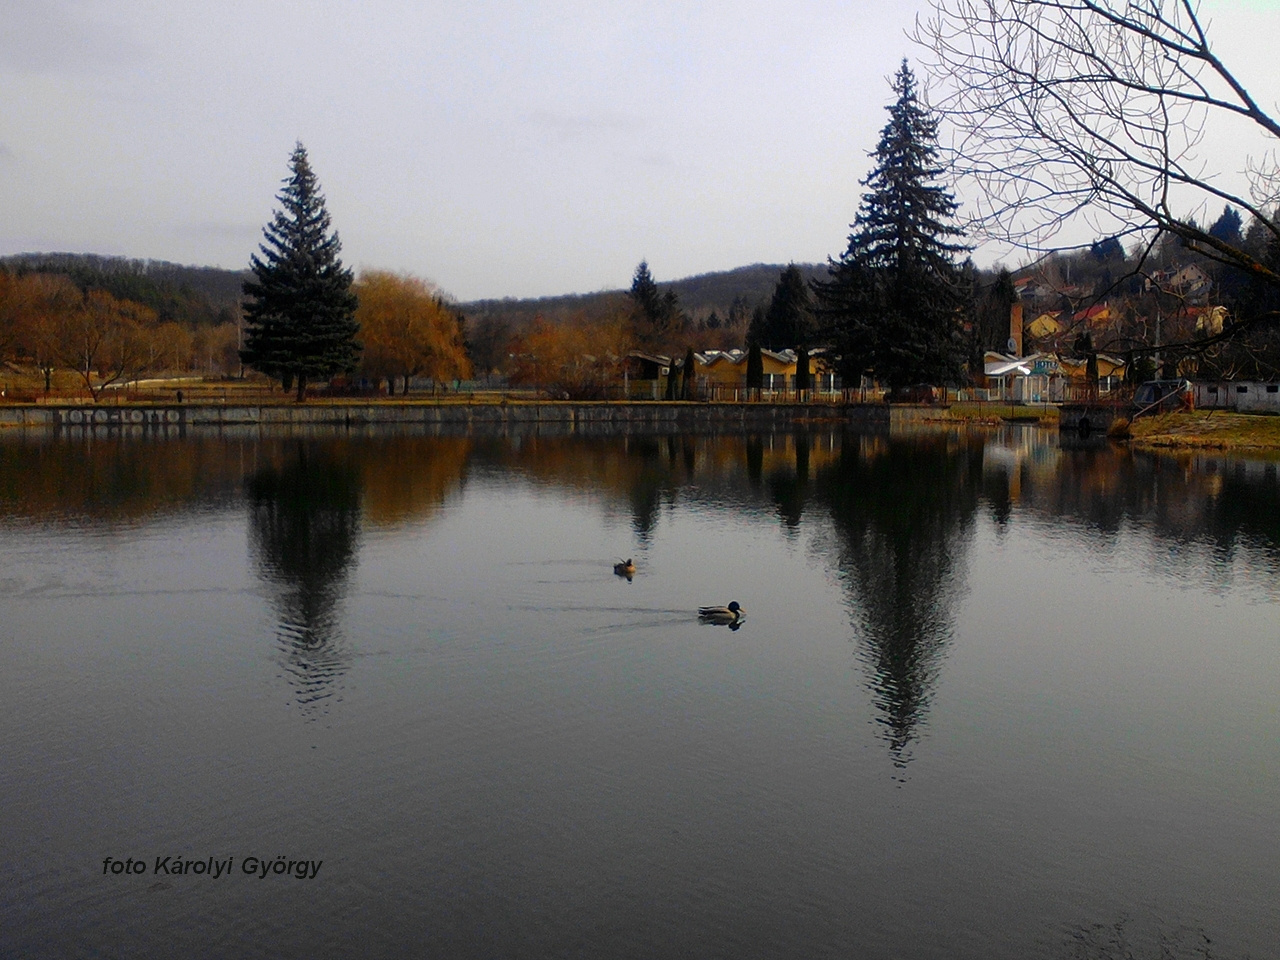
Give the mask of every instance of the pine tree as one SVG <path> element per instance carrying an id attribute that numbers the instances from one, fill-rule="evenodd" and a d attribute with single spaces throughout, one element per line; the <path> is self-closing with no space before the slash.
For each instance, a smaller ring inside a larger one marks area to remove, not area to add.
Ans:
<path id="1" fill-rule="evenodd" d="M 799 269 L 794 263 L 782 270 L 765 315 L 759 338 L 762 347 L 773 350 L 789 349 L 809 344 L 812 338 L 813 304 L 809 290 Z"/>
<path id="2" fill-rule="evenodd" d="M 647 261 L 642 260 L 636 268 L 629 294 L 637 310 L 647 317 L 651 317 L 660 312 L 660 304 L 661 298 L 656 284 L 650 271 Z"/>
<path id="3" fill-rule="evenodd" d="M 974 348 L 976 359 L 980 360 L 983 352 L 987 350 L 1004 351 L 1011 334 L 1010 317 L 1012 305 L 1018 301 L 1018 296 L 1008 269 L 1001 268 L 991 282 L 975 291 L 975 337 Z"/>
<path id="4" fill-rule="evenodd" d="M 1242 245 L 1244 240 L 1243 221 L 1240 213 L 1228 204 L 1224 206 L 1223 213 L 1209 229 L 1210 236 L 1237 247 Z"/>
<path id="5" fill-rule="evenodd" d="M 685 401 L 694 399 L 696 376 L 696 358 L 691 345 L 686 351 L 683 364 L 682 388 L 681 397 Z"/>
<path id="6" fill-rule="evenodd" d="M 968 248 L 950 241 L 963 234 L 952 222 L 957 206 L 950 191 L 934 182 L 945 172 L 938 158 L 936 118 L 917 99 L 915 77 L 905 61 L 891 84 L 898 98 L 887 109 L 891 115 L 873 155 L 876 165 L 862 185 L 867 188 L 854 221 L 847 251 L 829 267 L 830 279 L 814 284 L 823 331 L 834 349 L 845 383 L 855 383 L 866 371 L 887 386 L 957 382 L 962 373 L 964 350 L 960 334 L 961 318 L 969 297 L 954 258 Z"/>
<path id="7" fill-rule="evenodd" d="M 265 240 L 250 260 L 255 279 L 244 283 L 246 326 L 242 362 L 268 375 L 280 378 L 285 389 L 296 382 L 298 401 L 304 400 L 307 381 L 354 369 L 360 354 L 355 316 L 357 300 L 351 289 L 353 275 L 337 258 L 341 248 L 337 232 L 330 232 L 331 220 L 303 144 L 297 143 L 290 159 L 291 174 L 277 198 L 282 206 L 263 230 Z"/>
<path id="8" fill-rule="evenodd" d="M 749 397 L 753 389 L 758 400 L 763 387 L 763 360 L 761 347 L 758 341 L 752 340 L 748 346 L 748 354 L 746 364 L 746 386 Z"/>
<path id="9" fill-rule="evenodd" d="M 685 318 L 675 291 L 669 288 L 665 293 L 660 293 L 646 261 L 641 261 L 635 272 L 629 295 L 633 302 L 633 312 L 636 336 L 648 348 L 659 348 L 669 336 L 684 326 Z"/>

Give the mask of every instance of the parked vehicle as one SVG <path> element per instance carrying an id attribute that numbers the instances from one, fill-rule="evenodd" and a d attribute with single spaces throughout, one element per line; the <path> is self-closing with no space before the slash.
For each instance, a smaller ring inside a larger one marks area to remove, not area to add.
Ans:
<path id="1" fill-rule="evenodd" d="M 1133 403 L 1135 410 L 1135 416 L 1150 413 L 1160 413 L 1194 408 L 1194 395 L 1193 386 L 1190 381 L 1183 379 L 1145 381 L 1139 385 L 1134 394 Z"/>

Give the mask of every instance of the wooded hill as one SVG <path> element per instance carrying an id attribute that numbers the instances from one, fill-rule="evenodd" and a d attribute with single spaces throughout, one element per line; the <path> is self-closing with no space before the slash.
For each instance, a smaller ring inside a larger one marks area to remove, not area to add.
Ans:
<path id="1" fill-rule="evenodd" d="M 728 316 L 736 300 L 749 315 L 756 306 L 768 304 L 784 265 L 758 263 L 729 270 L 706 273 L 658 284 L 661 294 L 673 289 L 684 312 L 695 321 L 704 319 L 713 312 L 722 317 Z M 517 328 L 539 314 L 550 321 L 600 313 L 626 296 L 627 288 L 621 287 L 614 290 L 539 298 L 513 299 L 482 299 L 459 304 L 461 311 L 471 319 L 491 318 L 504 320 Z M 805 279 L 827 277 L 827 264 L 797 264 Z"/>
<path id="2" fill-rule="evenodd" d="M 37 273 L 59 274 L 69 277 L 82 291 L 103 290 L 120 300 L 133 301 L 156 311 L 159 323 L 174 322 L 190 327 L 214 326 L 238 322 L 243 282 L 251 276 L 248 270 L 234 271 L 210 267 L 186 266 L 164 261 L 131 259 L 90 254 L 54 253 L 27 253 L 0 258 L 0 268 L 14 274 Z"/>
<path id="3" fill-rule="evenodd" d="M 0 258 L 0 268 L 16 274 L 31 272 L 65 274 L 83 290 L 103 289 L 119 299 L 134 301 L 155 310 L 161 323 L 172 321 L 191 326 L 214 325 L 237 320 L 242 296 L 242 283 L 251 277 L 250 271 L 181 265 L 167 261 L 69 253 L 27 253 Z M 662 292 L 673 288 L 685 313 L 697 321 L 714 312 L 725 318 L 737 300 L 749 313 L 755 306 L 768 303 L 784 265 L 754 264 L 730 270 L 706 273 L 658 284 Z M 625 286 L 614 290 L 536 298 L 479 299 L 457 305 L 468 318 L 500 317 L 518 328 L 538 314 L 549 320 L 596 314 L 626 294 Z M 804 278 L 826 277 L 826 264 L 798 264 Z"/>

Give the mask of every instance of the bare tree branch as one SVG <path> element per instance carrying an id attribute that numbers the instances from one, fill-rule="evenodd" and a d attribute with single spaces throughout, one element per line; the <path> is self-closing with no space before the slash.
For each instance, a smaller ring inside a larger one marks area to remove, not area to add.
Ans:
<path id="1" fill-rule="evenodd" d="M 915 39 L 933 52 L 927 67 L 937 101 L 934 105 L 955 131 L 951 155 L 957 177 L 979 186 L 969 235 L 1001 241 L 1024 251 L 1042 253 L 1055 248 L 1065 227 L 1082 218 L 1102 237 L 1173 233 L 1195 252 L 1280 288 L 1280 271 L 1240 246 L 1213 236 L 1187 213 L 1211 199 L 1233 205 L 1262 223 L 1274 241 L 1280 242 L 1280 231 L 1268 208 L 1280 194 L 1280 175 L 1273 155 L 1243 164 L 1251 181 L 1247 196 L 1207 170 L 1198 155 L 1211 115 L 1233 119 L 1269 141 L 1280 141 L 1280 125 L 1213 52 L 1194 0 L 934 0 L 933 13 L 916 24 Z"/>

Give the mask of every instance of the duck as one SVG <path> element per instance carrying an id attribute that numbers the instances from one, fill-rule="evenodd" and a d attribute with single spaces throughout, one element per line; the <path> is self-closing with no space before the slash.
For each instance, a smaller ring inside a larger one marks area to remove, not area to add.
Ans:
<path id="1" fill-rule="evenodd" d="M 615 564 L 613 570 L 616 575 L 625 577 L 629 580 L 636 574 L 636 568 L 632 559 L 628 558 L 625 562 L 619 562 Z"/>
<path id="2" fill-rule="evenodd" d="M 702 622 L 706 623 L 736 627 L 745 616 L 745 612 L 737 601 L 732 601 L 726 606 L 704 606 L 699 608 L 698 612 L 699 618 Z"/>

